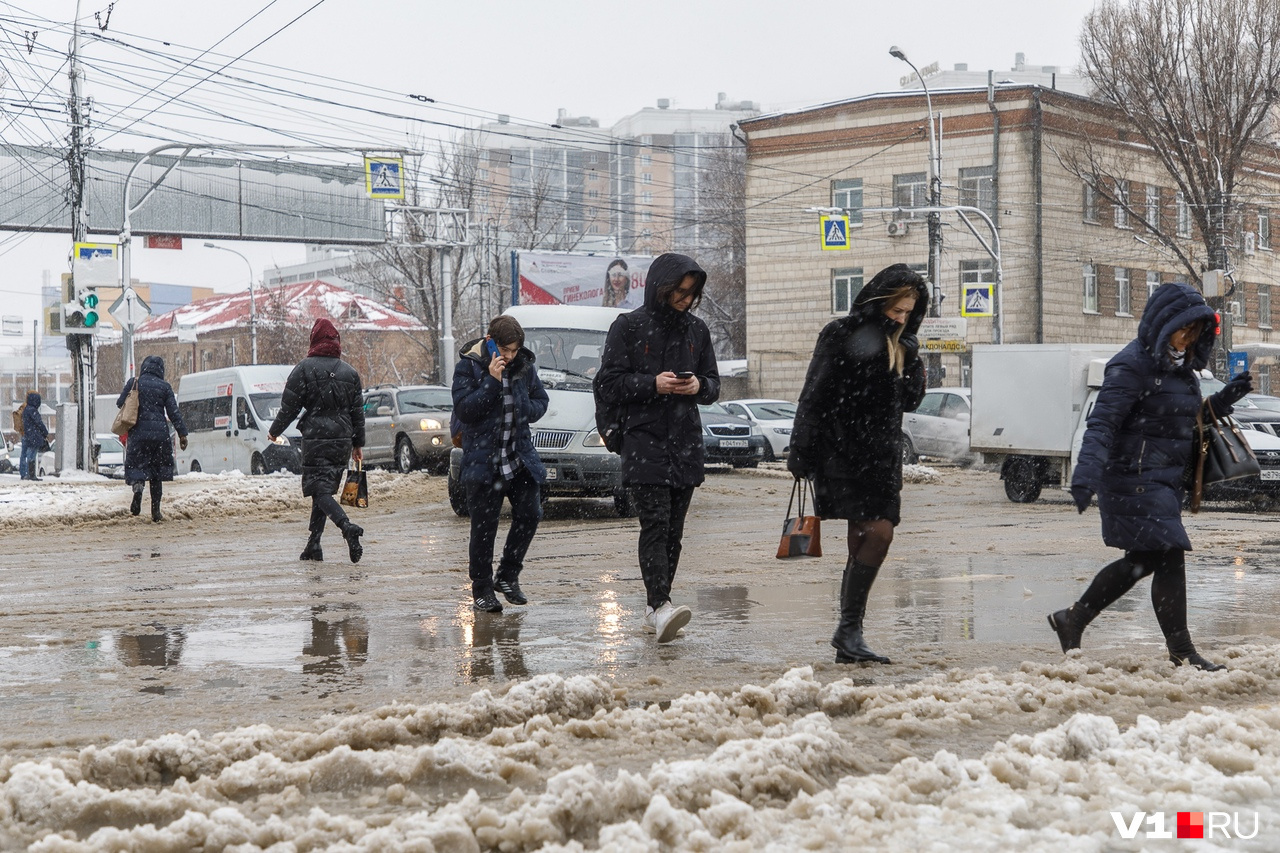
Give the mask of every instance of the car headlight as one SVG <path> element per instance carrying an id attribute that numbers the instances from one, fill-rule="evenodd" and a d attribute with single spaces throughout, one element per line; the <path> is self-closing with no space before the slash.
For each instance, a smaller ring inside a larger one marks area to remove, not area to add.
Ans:
<path id="1" fill-rule="evenodd" d="M 784 427 L 773 427 L 773 432 L 780 435 L 792 435 L 792 428 Z"/>
<path id="2" fill-rule="evenodd" d="M 439 420 L 431 418 L 424 418 L 420 420 L 419 427 L 421 431 L 438 430 L 443 426 Z"/>
<path id="3" fill-rule="evenodd" d="M 289 440 L 282 435 L 280 435 L 271 440 L 274 444 L 282 446 L 289 446 Z"/>
<path id="4" fill-rule="evenodd" d="M 753 423 L 748 430 L 750 430 L 749 435 L 754 436 L 758 436 L 762 435 L 762 433 L 758 426 Z"/>
<path id="5" fill-rule="evenodd" d="M 584 447 L 604 447 L 605 443 L 598 431 L 593 429 L 588 433 L 583 442 Z"/>

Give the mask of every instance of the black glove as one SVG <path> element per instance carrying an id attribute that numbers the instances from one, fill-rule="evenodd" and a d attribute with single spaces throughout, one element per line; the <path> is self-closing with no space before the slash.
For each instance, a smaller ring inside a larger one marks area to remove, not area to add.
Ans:
<path id="1" fill-rule="evenodd" d="M 1070 490 L 1074 502 L 1080 514 L 1084 513 L 1089 506 L 1094 492 L 1088 487 L 1083 485 L 1073 485 Z"/>
<path id="2" fill-rule="evenodd" d="M 1254 390 L 1250 372 L 1245 371 L 1234 378 L 1223 387 L 1215 396 L 1220 403 L 1224 405 L 1232 406 Z"/>
<path id="3" fill-rule="evenodd" d="M 904 333 L 899 339 L 899 343 L 903 348 L 905 360 L 905 364 L 910 364 L 918 358 L 919 352 L 919 342 L 916 335 Z"/>

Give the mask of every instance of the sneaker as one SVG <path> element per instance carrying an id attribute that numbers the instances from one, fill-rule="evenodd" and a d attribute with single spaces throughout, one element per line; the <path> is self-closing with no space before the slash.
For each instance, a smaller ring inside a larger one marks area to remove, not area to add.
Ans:
<path id="1" fill-rule="evenodd" d="M 515 605 L 523 605 L 527 604 L 527 597 L 523 594 L 518 582 L 518 580 L 497 580 L 495 584 L 496 590 L 502 593 L 509 603 Z"/>
<path id="2" fill-rule="evenodd" d="M 501 613 L 503 610 L 503 606 L 497 599 L 493 592 L 489 591 L 482 594 L 474 598 L 473 605 L 474 609 L 478 611 L 490 613 Z"/>
<path id="3" fill-rule="evenodd" d="M 684 606 L 675 606 L 669 601 L 655 610 L 654 617 L 655 629 L 658 643 L 665 643 L 675 639 L 679 630 L 689 623 L 692 615 L 690 609 Z"/>
<path id="4" fill-rule="evenodd" d="M 653 607 L 646 607 L 646 613 L 644 619 L 644 630 L 649 633 L 656 633 L 656 628 L 654 619 L 655 611 Z"/>

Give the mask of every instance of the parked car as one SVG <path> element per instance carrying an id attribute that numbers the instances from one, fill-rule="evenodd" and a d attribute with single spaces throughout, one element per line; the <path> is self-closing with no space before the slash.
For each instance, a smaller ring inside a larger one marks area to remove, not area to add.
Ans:
<path id="1" fill-rule="evenodd" d="M 97 465 L 99 474 L 115 479 L 123 479 L 125 475 L 124 470 L 124 446 L 119 438 L 111 433 L 100 433 L 94 436 L 98 448 Z"/>
<path id="2" fill-rule="evenodd" d="M 703 428 L 705 455 L 704 464 L 729 464 L 736 468 L 754 468 L 766 456 L 768 442 L 758 427 L 749 420 L 732 414 L 718 403 L 698 406 Z"/>
<path id="3" fill-rule="evenodd" d="M 423 464 L 434 473 L 443 473 L 447 468 L 452 443 L 449 431 L 449 420 L 453 405 L 450 389 L 440 385 L 418 385 L 408 386 L 380 385 L 364 391 L 364 405 L 366 440 L 363 451 L 365 465 L 390 465 L 401 473 L 408 473 Z"/>
<path id="4" fill-rule="evenodd" d="M 904 415 L 902 454 L 904 464 L 913 464 L 922 456 L 961 462 L 972 462 L 977 456 L 970 451 L 970 419 L 971 413 L 970 390 L 966 388 L 938 388 L 927 391 L 917 409 Z"/>
<path id="5" fill-rule="evenodd" d="M 1261 498 L 1280 501 L 1280 438 L 1263 430 L 1244 428 L 1242 433 L 1258 460 L 1261 471 L 1260 475 L 1206 485 L 1203 496 L 1204 500 L 1249 500 Z"/>
<path id="6" fill-rule="evenodd" d="M 786 457 L 788 453 L 796 410 L 796 404 L 782 400 L 762 399 L 742 399 L 725 402 L 721 404 L 729 413 L 745 418 L 757 426 L 767 440 L 766 461 L 775 461 Z"/>

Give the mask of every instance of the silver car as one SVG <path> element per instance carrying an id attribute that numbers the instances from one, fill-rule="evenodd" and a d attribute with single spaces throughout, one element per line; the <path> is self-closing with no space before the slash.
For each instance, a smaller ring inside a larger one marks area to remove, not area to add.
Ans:
<path id="1" fill-rule="evenodd" d="M 453 406 L 451 390 L 443 386 L 433 385 L 404 386 L 386 385 L 368 389 L 364 393 L 364 405 L 366 442 L 363 450 L 365 465 L 388 465 L 404 474 L 424 465 L 437 474 L 446 470 L 452 443 L 449 431 L 449 421 Z"/>
<path id="2" fill-rule="evenodd" d="M 966 388 L 936 388 L 926 392 L 919 407 L 903 416 L 903 434 L 902 457 L 905 464 L 915 463 L 922 456 L 961 462 L 972 462 L 975 457 L 970 450 L 970 390 Z"/>

